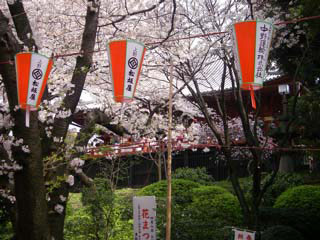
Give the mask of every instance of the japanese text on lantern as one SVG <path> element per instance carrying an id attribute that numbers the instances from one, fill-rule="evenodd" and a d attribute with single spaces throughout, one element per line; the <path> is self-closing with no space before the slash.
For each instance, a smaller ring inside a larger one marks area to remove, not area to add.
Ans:
<path id="1" fill-rule="evenodd" d="M 256 49 L 255 70 L 255 78 L 258 78 L 263 79 L 265 74 L 264 70 L 266 66 L 268 57 L 268 48 L 269 50 L 272 34 L 272 25 L 264 22 L 257 22 L 257 26 L 256 45 Z"/>
<path id="2" fill-rule="evenodd" d="M 43 73 L 41 69 L 41 60 L 39 60 L 37 64 L 35 69 L 33 69 L 31 74 L 32 78 L 31 80 L 32 82 L 31 84 L 30 95 L 29 99 L 32 100 L 36 100 L 36 95 L 37 97 L 38 90 L 40 83 L 40 81 L 43 75 Z"/>
<path id="3" fill-rule="evenodd" d="M 155 209 L 155 197 L 134 197 L 133 206 L 134 204 L 134 239 L 137 240 L 156 240 L 155 221 L 156 214 Z"/>
<path id="4" fill-rule="evenodd" d="M 137 69 L 138 65 L 137 53 L 137 49 L 135 48 L 133 51 L 131 56 L 128 61 L 128 65 L 129 69 L 127 81 L 126 88 L 127 91 L 131 92 L 133 90 L 132 87 L 134 85 L 135 73 L 136 73 L 135 69 Z"/>

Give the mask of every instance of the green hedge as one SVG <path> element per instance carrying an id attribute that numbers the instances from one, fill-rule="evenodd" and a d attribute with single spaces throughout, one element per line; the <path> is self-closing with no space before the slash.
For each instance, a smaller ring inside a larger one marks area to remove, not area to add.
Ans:
<path id="1" fill-rule="evenodd" d="M 267 190 L 264 195 L 262 201 L 262 205 L 265 207 L 272 207 L 274 204 L 277 198 L 285 191 L 290 188 L 297 186 L 303 185 L 304 183 L 303 177 L 299 174 L 291 173 L 277 173 L 276 178 L 275 176 L 274 182 Z M 263 185 L 271 178 L 271 174 L 269 174 L 263 179 L 262 184 Z"/>
<path id="2" fill-rule="evenodd" d="M 172 179 L 172 201 L 175 203 L 181 204 L 190 203 L 192 199 L 192 189 L 195 188 L 200 187 L 201 185 L 195 182 L 189 180 L 181 179 Z M 138 191 L 137 195 L 140 196 L 156 196 L 158 200 L 159 199 L 165 200 L 167 195 L 167 180 L 163 180 L 156 183 L 147 186 Z"/>
<path id="3" fill-rule="evenodd" d="M 188 239 L 185 228 L 189 223 L 191 219 L 189 217 L 188 206 L 192 201 L 193 189 L 202 186 L 199 184 L 188 180 L 182 179 L 172 179 L 172 226 L 171 230 L 172 234 L 172 239 Z M 156 183 L 147 186 L 143 188 L 139 191 L 137 193 L 138 196 L 156 196 L 157 206 L 157 228 L 160 239 L 165 239 L 166 223 L 166 207 L 167 185 L 167 180 L 163 180 Z"/>
<path id="4" fill-rule="evenodd" d="M 293 228 L 302 233 L 305 239 L 318 239 L 314 236 L 320 236 L 320 228 L 318 227 L 320 220 L 320 214 L 312 212 L 313 211 L 302 209 L 297 209 L 273 208 L 260 208 L 260 221 L 263 227 L 266 228 L 271 227 L 277 225 L 284 225 L 289 226 Z"/>
<path id="5" fill-rule="evenodd" d="M 261 240 L 304 240 L 304 239 L 300 232 L 299 232 L 293 228 L 288 226 L 278 225 L 279 226 L 275 226 L 271 227 L 264 231 L 261 237 Z"/>
<path id="6" fill-rule="evenodd" d="M 300 209 L 304 209 L 312 211 L 312 212 L 320 214 L 320 186 L 303 185 L 303 186 L 294 187 L 289 189 L 280 195 L 277 199 L 274 205 L 275 208 L 283 208 Z"/>
<path id="7" fill-rule="evenodd" d="M 208 185 L 213 184 L 214 180 L 212 176 L 208 174 L 206 169 L 205 167 L 201 167 L 193 168 L 183 167 L 185 168 L 180 168 L 176 169 L 172 175 L 172 178 L 175 179 L 184 179 L 193 181 L 203 185 Z"/>
<path id="8" fill-rule="evenodd" d="M 236 197 L 226 190 L 217 186 L 202 186 L 191 181 L 180 179 L 172 179 L 172 240 L 195 239 L 205 239 L 209 240 L 224 239 L 229 233 L 228 229 L 224 228 L 226 226 L 240 225 L 242 218 L 240 207 Z M 166 210 L 166 198 L 167 185 L 166 181 L 162 181 L 148 186 L 139 191 L 137 195 L 142 196 L 153 195 L 157 197 L 157 225 L 159 233 L 159 239 L 164 239 L 165 234 Z"/>
<path id="9" fill-rule="evenodd" d="M 231 233 L 225 226 L 241 226 L 242 220 L 242 216 L 240 206 L 236 197 L 226 190 L 220 187 L 216 186 L 203 186 L 193 190 L 193 201 L 189 208 L 189 211 L 193 220 L 191 225 L 188 227 L 190 239 L 205 239 L 209 240 L 224 239 Z"/>

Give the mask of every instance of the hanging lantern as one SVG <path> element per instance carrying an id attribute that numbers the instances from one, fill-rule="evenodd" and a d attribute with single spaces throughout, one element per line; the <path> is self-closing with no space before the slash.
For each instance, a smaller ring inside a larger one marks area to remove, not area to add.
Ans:
<path id="1" fill-rule="evenodd" d="M 273 30 L 274 28 L 272 24 L 264 21 L 255 20 L 257 21 L 250 21 L 235 23 L 233 26 L 232 31 L 233 49 L 235 60 L 236 69 L 241 82 L 241 89 L 246 90 L 250 90 L 252 106 L 255 110 L 256 104 L 254 94 L 254 90 L 257 90 L 263 87 L 263 82 L 266 76 L 266 67 L 269 53 Z"/>
<path id="2" fill-rule="evenodd" d="M 108 43 L 108 48 L 110 72 L 112 78 L 114 99 L 117 102 L 128 102 L 132 101 L 135 93 L 141 69 L 144 56 L 146 49 L 142 43 L 131 40 L 121 40 L 117 41 L 112 41 Z"/>
<path id="3" fill-rule="evenodd" d="M 42 55 L 36 53 L 28 52 L 24 52 L 16 54 L 15 59 L 17 81 L 18 97 L 19 104 L 21 108 L 26 110 L 26 126 L 29 127 L 29 112 L 37 109 L 40 103 L 46 84 L 49 75 L 53 64 L 53 60 Z"/>

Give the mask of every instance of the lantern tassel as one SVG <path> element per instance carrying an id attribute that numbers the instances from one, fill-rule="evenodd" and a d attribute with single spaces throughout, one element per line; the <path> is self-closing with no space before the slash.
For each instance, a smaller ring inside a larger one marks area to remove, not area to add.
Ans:
<path id="1" fill-rule="evenodd" d="M 251 85 L 250 89 L 250 93 L 252 106 L 253 109 L 256 109 L 256 103 L 255 98 L 254 91 Z"/>
<path id="2" fill-rule="evenodd" d="M 26 109 L 26 113 L 25 118 L 26 116 L 25 121 L 25 126 L 29 128 L 30 126 L 30 109 L 28 106 Z"/>

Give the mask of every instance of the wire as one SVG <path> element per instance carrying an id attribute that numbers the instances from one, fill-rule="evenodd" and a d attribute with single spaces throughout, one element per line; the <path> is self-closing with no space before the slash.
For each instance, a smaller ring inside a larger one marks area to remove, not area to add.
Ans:
<path id="1" fill-rule="evenodd" d="M 184 37 L 171 39 L 166 40 L 166 42 L 170 42 L 184 40 L 196 38 L 201 38 L 216 35 L 226 34 L 229 32 L 225 31 L 223 32 L 209 32 L 211 33 L 193 35 L 188 37 Z M 311 17 L 306 17 L 297 19 L 293 19 L 293 20 L 276 23 L 273 25 L 279 25 L 295 23 L 303 21 L 318 19 L 320 19 L 320 16 L 309 16 Z M 76 52 L 64 54 L 58 54 L 53 56 L 52 58 L 56 58 L 54 59 L 60 58 L 73 56 L 77 55 L 81 55 L 85 52 L 81 51 L 80 52 Z M 156 42 L 153 42 L 145 43 L 146 46 L 160 44 L 162 44 L 161 40 Z M 107 48 L 103 49 L 101 49 L 93 51 L 87 52 L 85 53 L 95 53 L 100 52 L 107 51 Z M 3 61 L 5 62 L 0 62 L 0 66 L 2 64 L 9 64 L 13 62 L 9 61 Z M 14 17 L 17 16 L 19 15 L 15 15 Z"/>

